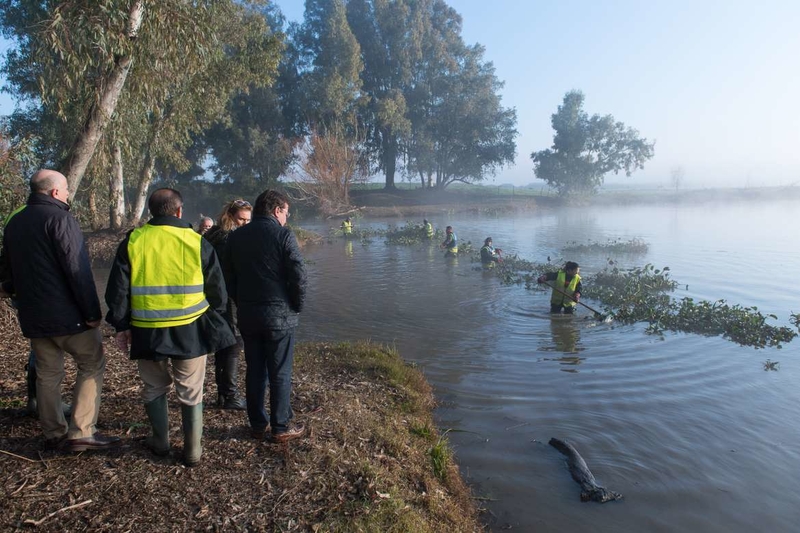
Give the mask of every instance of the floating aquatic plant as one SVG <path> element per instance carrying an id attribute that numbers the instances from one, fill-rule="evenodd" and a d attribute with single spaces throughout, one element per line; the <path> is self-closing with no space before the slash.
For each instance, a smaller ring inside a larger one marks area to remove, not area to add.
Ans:
<path id="1" fill-rule="evenodd" d="M 562 250 L 565 253 L 616 253 L 621 254 L 646 253 L 650 246 L 643 240 L 639 238 L 633 238 L 626 241 L 619 239 L 611 239 L 604 243 L 597 242 L 590 240 L 588 243 L 580 244 L 574 241 L 567 244 Z"/>
<path id="2" fill-rule="evenodd" d="M 442 229 L 435 230 L 434 235 L 428 238 L 425 230 L 424 225 L 407 222 L 405 225 L 387 230 L 385 234 L 387 244 L 402 245 L 409 245 L 422 244 L 434 242 L 437 244 L 445 239 L 445 233 Z"/>
<path id="3" fill-rule="evenodd" d="M 615 320 L 622 323 L 648 322 L 647 333 L 662 335 L 664 331 L 678 331 L 712 336 L 719 335 L 743 346 L 751 346 L 756 348 L 775 347 L 780 348 L 783 343 L 789 342 L 798 334 L 789 327 L 768 325 L 767 319 L 778 319 L 775 315 L 764 315 L 755 307 L 728 304 L 724 299 L 713 302 L 703 300 L 697 301 L 687 297 L 676 301 L 668 294 L 678 288 L 678 283 L 670 278 L 669 267 L 658 269 L 649 264 L 645 266 L 624 270 L 618 268 L 606 269 L 585 280 L 583 296 L 601 301 L 611 312 Z"/>

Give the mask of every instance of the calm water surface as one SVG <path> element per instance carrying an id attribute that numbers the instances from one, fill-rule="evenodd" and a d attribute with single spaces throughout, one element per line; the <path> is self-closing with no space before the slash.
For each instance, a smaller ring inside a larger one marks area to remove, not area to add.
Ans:
<path id="1" fill-rule="evenodd" d="M 299 332 L 299 341 L 367 339 L 396 346 L 404 358 L 421 365 L 441 404 L 436 413 L 440 427 L 447 430 L 463 474 L 485 501 L 491 529 L 525 531 L 684 531 L 703 532 L 798 531 L 800 520 L 800 339 L 779 350 L 743 348 L 723 339 L 670 333 L 663 340 L 644 334 L 644 327 L 596 323 L 583 308 L 576 318 L 550 319 L 547 293 L 500 285 L 496 278 L 482 274 L 468 259 L 444 260 L 438 247 L 388 246 L 378 237 L 370 244 L 338 241 L 305 249 L 310 279 L 309 299 Z M 619 258 L 623 265 L 669 267 L 682 289 L 675 295 L 714 300 L 722 298 L 778 315 L 778 324 L 787 325 L 790 312 L 800 312 L 797 290 L 800 256 L 795 227 L 797 203 L 771 203 L 657 207 L 573 208 L 508 218 L 427 217 L 438 227 L 453 224 L 461 241 L 470 240 L 478 248 L 487 235 L 504 251 L 537 261 L 559 257 L 566 242 L 640 237 L 651 245 L 648 254 Z M 579 486 L 571 479 L 562 456 L 546 443 L 552 437 L 567 438 L 581 452 L 600 484 L 624 494 L 624 501 L 602 504 L 579 502 Z M 563 258 L 580 262 L 584 277 L 605 266 L 606 256 L 583 254 Z M 764 371 L 765 360 L 780 361 L 780 371 Z M 362 221 L 384 229 L 390 221 Z M 326 233 L 324 226 L 302 225 Z"/>

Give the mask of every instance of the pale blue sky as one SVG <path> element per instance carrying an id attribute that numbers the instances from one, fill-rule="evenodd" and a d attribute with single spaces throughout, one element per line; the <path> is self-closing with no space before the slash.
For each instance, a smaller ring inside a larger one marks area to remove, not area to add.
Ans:
<path id="1" fill-rule="evenodd" d="M 568 90 L 581 89 L 586 95 L 585 110 L 590 114 L 611 114 L 656 143 L 655 158 L 630 178 L 619 177 L 608 180 L 615 183 L 668 182 L 671 167 L 684 166 L 687 186 L 720 185 L 800 184 L 800 2 L 790 0 L 742 1 L 630 0 L 537 2 L 502 0 L 449 0 L 449 4 L 462 15 L 464 41 L 485 45 L 485 59 L 494 62 L 498 78 L 504 81 L 503 103 L 518 110 L 517 164 L 499 172 L 493 183 L 525 184 L 534 182 L 530 152 L 548 147 L 552 142 L 551 116 Z M 290 21 L 302 19 L 303 0 L 277 0 L 277 4 Z M 6 95 L 0 97 L 0 115 L 9 113 L 13 104 Z"/>

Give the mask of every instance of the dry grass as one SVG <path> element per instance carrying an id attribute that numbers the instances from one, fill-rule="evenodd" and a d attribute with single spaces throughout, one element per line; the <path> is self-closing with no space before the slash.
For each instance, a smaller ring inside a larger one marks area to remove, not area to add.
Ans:
<path id="1" fill-rule="evenodd" d="M 110 341 L 111 330 L 105 331 L 108 362 L 99 430 L 122 437 L 125 446 L 115 452 L 72 455 L 44 452 L 38 422 L 24 414 L 25 382 L 23 369 L 29 345 L 20 335 L 11 309 L 0 308 L 0 456 L 0 484 L 4 511 L 0 517 L 0 530 L 13 531 L 39 520 L 37 529 L 47 531 L 246 531 L 421 532 L 482 531 L 475 505 L 453 461 L 448 459 L 441 479 L 434 472 L 432 451 L 440 440 L 430 416 L 434 402 L 430 388 L 419 371 L 406 365 L 394 351 L 370 344 L 301 344 L 297 350 L 293 404 L 297 420 L 310 426 L 310 436 L 284 447 L 251 440 L 244 413 L 209 409 L 205 411 L 204 453 L 202 465 L 190 470 L 180 465 L 181 442 L 179 409 L 173 398 L 170 404 L 173 456 L 157 460 L 141 444 L 149 429 L 139 397 L 139 383 L 134 364 L 117 351 Z M 206 384 L 206 399 L 216 398 L 212 364 L 209 360 Z M 66 390 L 70 389 L 75 372 L 69 367 Z"/>

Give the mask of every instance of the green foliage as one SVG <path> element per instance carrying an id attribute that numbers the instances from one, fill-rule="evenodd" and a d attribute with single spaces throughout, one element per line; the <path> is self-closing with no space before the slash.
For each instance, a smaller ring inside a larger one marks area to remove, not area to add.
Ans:
<path id="1" fill-rule="evenodd" d="M 639 136 L 638 131 L 627 127 L 612 116 L 589 115 L 583 110 L 584 94 L 579 91 L 570 91 L 565 96 L 562 104 L 550 119 L 555 133 L 552 148 L 531 153 L 536 176 L 558 191 L 560 195 L 565 196 L 576 193 L 593 193 L 603 182 L 605 175 L 611 172 L 617 174 L 621 171 L 630 176 L 633 171 L 644 167 L 644 163 L 654 156 L 654 144 Z"/>
<path id="2" fill-rule="evenodd" d="M 31 139 L 22 139 L 14 143 L 7 138 L 4 132 L 0 131 L 0 239 L 2 239 L 2 232 L 5 219 L 16 209 L 24 204 L 29 192 L 28 179 L 35 169 L 36 160 Z"/>
<path id="3" fill-rule="evenodd" d="M 281 50 L 281 36 L 270 31 L 259 1 L 186 2 L 182 0 L 145 2 L 142 23 L 134 39 L 127 32 L 132 2 L 124 0 L 100 0 L 96 2 L 35 2 L 28 0 L 4 0 L 0 24 L 5 34 L 14 38 L 17 45 L 8 52 L 4 68 L 15 94 L 33 105 L 18 112 L 13 123 L 16 135 L 27 133 L 44 134 L 40 145 L 45 161 L 59 168 L 75 139 L 81 134 L 91 110 L 97 105 L 110 76 L 121 63 L 129 62 L 132 66 L 106 131 L 110 131 L 123 150 L 125 176 L 139 176 L 139 194 L 146 194 L 154 167 L 163 174 L 188 169 L 191 163 L 185 156 L 195 138 L 224 116 L 230 97 L 251 88 L 268 86 L 274 79 Z M 109 156 L 92 161 L 99 174 L 109 176 Z M 107 139 L 98 146 L 98 151 L 109 152 L 111 144 Z M 93 192 L 97 184 L 89 183 L 84 192 Z"/>
<path id="4" fill-rule="evenodd" d="M 604 243 L 595 242 L 590 240 L 589 242 L 580 244 L 574 241 L 569 243 L 561 249 L 563 253 L 608 253 L 623 254 L 646 253 L 649 248 L 648 244 L 640 238 L 634 238 L 626 241 L 619 239 L 610 239 Z"/>
<path id="5" fill-rule="evenodd" d="M 406 222 L 405 226 L 389 229 L 385 235 L 387 244 L 402 245 L 410 245 L 423 244 L 443 241 L 445 237 L 445 232 L 440 229 L 436 230 L 432 238 L 428 238 L 423 225 L 410 222 Z"/>
<path id="6" fill-rule="evenodd" d="M 584 296 L 602 301 L 609 308 L 614 308 L 613 316 L 616 321 L 623 323 L 648 322 L 648 333 L 661 335 L 667 330 L 714 336 L 719 335 L 743 346 L 751 346 L 755 348 L 780 347 L 798 335 L 788 327 L 768 325 L 767 319 L 776 319 L 776 315 L 764 315 L 755 307 L 728 304 L 725 300 L 710 301 L 695 301 L 691 298 L 673 299 L 668 293 L 676 289 L 679 284 L 670 278 L 668 266 L 660 270 L 649 264 L 644 266 L 626 270 L 616 268 L 606 269 L 587 279 L 584 285 Z"/>
<path id="7" fill-rule="evenodd" d="M 433 469 L 435 476 L 441 480 L 445 479 L 447 475 L 447 468 L 451 460 L 452 455 L 446 435 L 450 431 L 448 430 L 441 436 L 435 445 L 430 448 L 429 452 Z"/>

